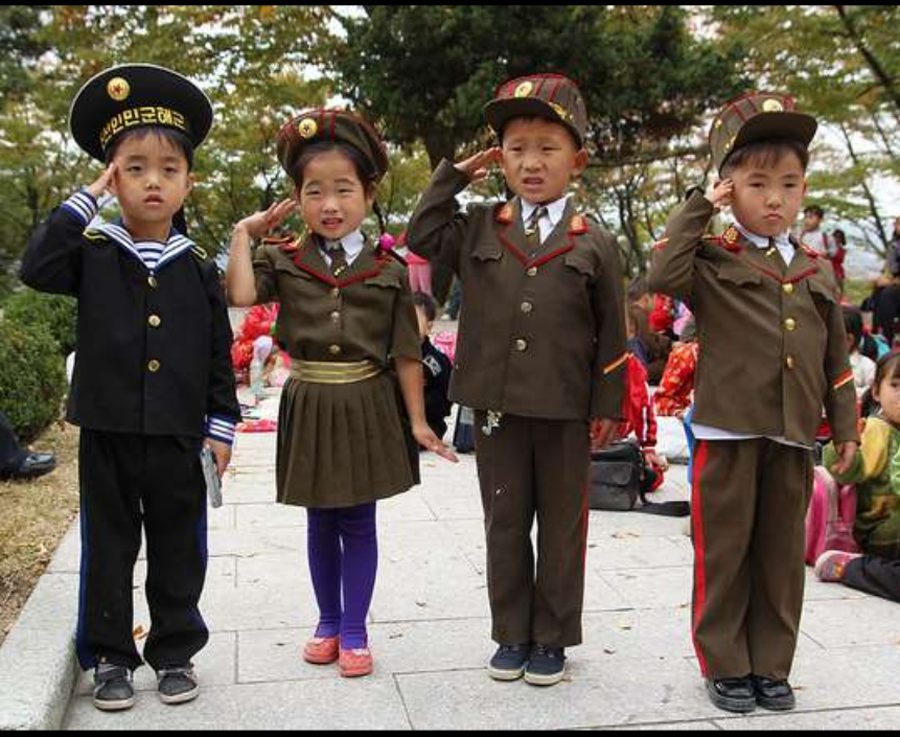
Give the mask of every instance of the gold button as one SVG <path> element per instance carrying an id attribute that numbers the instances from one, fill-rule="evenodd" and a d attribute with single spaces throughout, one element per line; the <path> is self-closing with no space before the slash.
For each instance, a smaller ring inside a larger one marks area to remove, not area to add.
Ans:
<path id="1" fill-rule="evenodd" d="M 522 339 L 517 339 L 515 343 L 516 351 L 523 352 L 527 350 L 527 344 L 526 340 Z"/>
<path id="2" fill-rule="evenodd" d="M 329 347 L 329 353 L 332 355 L 339 355 L 341 352 L 341 347 L 338 345 L 334 344 Z"/>
<path id="3" fill-rule="evenodd" d="M 526 272 L 526 276 L 533 277 L 537 275 L 537 267 L 531 266 L 533 267 L 528 268 Z"/>
<path id="4" fill-rule="evenodd" d="M 787 331 L 794 331 L 796 328 L 796 321 L 792 318 L 787 318 L 784 323 L 784 325 Z"/>
<path id="5" fill-rule="evenodd" d="M 338 288 L 333 288 L 331 291 L 331 296 L 334 298 L 339 298 L 340 296 L 340 289 Z"/>
<path id="6" fill-rule="evenodd" d="M 154 314 L 149 316 L 148 323 L 151 327 L 156 328 L 161 325 L 161 318 L 157 315 Z"/>
<path id="7" fill-rule="evenodd" d="M 158 372 L 161 366 L 160 362 L 155 359 L 149 361 L 147 367 L 150 372 L 154 373 Z"/>
<path id="8" fill-rule="evenodd" d="M 792 369 L 794 368 L 795 362 L 793 356 L 787 356 L 786 359 L 786 365 L 788 369 Z"/>
<path id="9" fill-rule="evenodd" d="M 788 294 L 789 294 L 793 293 L 794 289 L 794 285 L 791 283 L 785 283 L 783 286 L 783 291 Z"/>
<path id="10" fill-rule="evenodd" d="M 153 276 L 149 276 L 147 280 L 147 282 L 150 288 L 155 289 L 157 288 L 158 284 L 157 279 Z"/>
<path id="11" fill-rule="evenodd" d="M 532 312 L 533 308 L 532 302 L 524 301 L 521 305 L 521 310 L 524 314 L 528 314 Z"/>
<path id="12" fill-rule="evenodd" d="M 337 322 L 341 319 L 340 318 L 341 315 L 339 311 L 334 311 L 330 314 L 331 320 Z"/>

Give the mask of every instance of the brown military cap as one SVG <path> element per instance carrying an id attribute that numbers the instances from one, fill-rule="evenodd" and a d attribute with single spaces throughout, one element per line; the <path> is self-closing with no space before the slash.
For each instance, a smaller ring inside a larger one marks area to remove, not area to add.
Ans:
<path id="1" fill-rule="evenodd" d="M 361 153 L 369 165 L 373 181 L 379 181 L 387 171 L 389 162 L 387 152 L 378 134 L 366 121 L 344 110 L 315 109 L 304 112 L 288 121 L 277 134 L 277 156 L 284 170 L 296 181 L 299 172 L 295 172 L 295 166 L 305 147 L 311 144 L 324 141 L 341 142 L 351 145 Z"/>
<path id="2" fill-rule="evenodd" d="M 574 136 L 579 146 L 583 146 L 588 124 L 586 106 L 577 85 L 567 77 L 557 74 L 534 74 L 510 80 L 497 88 L 494 98 L 484 108 L 486 119 L 491 128 L 499 135 L 510 120 L 519 117 L 541 117 L 564 125 Z"/>
<path id="3" fill-rule="evenodd" d="M 108 149 L 122 134 L 139 127 L 153 126 L 174 129 L 186 135 L 194 147 L 199 146 L 208 134 L 213 120 L 213 110 L 209 98 L 194 83 L 172 70 L 151 64 L 124 64 L 104 70 L 87 81 L 75 96 L 70 109 L 69 124 L 74 140 L 93 158 L 103 161 Z"/>
<path id="4" fill-rule="evenodd" d="M 719 172 L 731 153 L 743 146 L 756 141 L 785 139 L 798 141 L 805 146 L 809 145 L 817 129 L 817 122 L 812 116 L 795 111 L 795 100 L 787 95 L 776 93 L 751 92 L 728 103 L 712 123 L 709 134 L 709 141 L 713 163 Z"/>

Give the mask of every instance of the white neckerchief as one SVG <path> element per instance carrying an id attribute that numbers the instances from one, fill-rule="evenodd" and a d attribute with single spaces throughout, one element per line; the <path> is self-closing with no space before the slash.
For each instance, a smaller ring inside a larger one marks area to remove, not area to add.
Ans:
<path id="1" fill-rule="evenodd" d="M 355 259 L 362 251 L 365 244 L 365 239 L 360 229 L 356 229 L 339 240 L 345 250 L 348 265 L 352 264 Z M 320 252 L 330 269 L 332 260 L 328 251 L 324 248 L 320 248 Z M 326 241 L 326 244 L 332 243 L 335 241 Z"/>
<path id="2" fill-rule="evenodd" d="M 555 201 L 544 205 L 547 209 L 547 215 L 540 218 L 538 225 L 540 232 L 540 239 L 542 243 L 550 235 L 557 225 L 562 219 L 569 197 L 565 196 Z M 526 224 L 534 211 L 539 205 L 521 198 L 521 204 L 523 228 Z"/>
<path id="3" fill-rule="evenodd" d="M 786 231 L 774 237 L 775 241 L 775 245 L 782 257 L 786 265 L 790 264 L 795 254 L 795 249 L 794 245 L 790 240 L 789 233 Z M 764 249 L 769 249 L 769 237 L 757 235 L 748 230 L 739 223 L 735 222 L 735 227 L 752 243 L 759 248 Z"/>

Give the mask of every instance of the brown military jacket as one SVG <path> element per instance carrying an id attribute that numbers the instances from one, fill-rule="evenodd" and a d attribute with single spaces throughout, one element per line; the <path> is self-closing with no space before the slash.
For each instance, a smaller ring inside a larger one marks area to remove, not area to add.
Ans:
<path id="1" fill-rule="evenodd" d="M 855 390 L 847 353 L 842 313 L 830 263 L 813 251 L 795 243 L 795 255 L 786 269 L 775 249 L 765 250 L 747 241 L 733 225 L 720 236 L 703 236 L 715 210 L 712 205 L 699 191 L 669 218 L 666 238 L 655 247 L 649 278 L 649 288 L 687 301 L 695 315 L 701 351 L 696 374 L 694 422 L 731 431 L 780 438 L 812 445 L 824 405 L 836 442 L 858 440 Z"/>
<path id="2" fill-rule="evenodd" d="M 389 358 L 421 359 L 417 320 L 405 268 L 390 255 L 377 255 L 373 246 L 368 242 L 339 280 L 335 279 L 316 245 L 308 238 L 302 242 L 289 238 L 276 245 L 262 245 L 256 251 L 253 262 L 258 303 L 280 300 L 276 337 L 293 359 L 350 362 L 370 360 L 385 366 Z"/>
<path id="3" fill-rule="evenodd" d="M 462 308 L 450 398 L 472 408 L 546 419 L 571 420 L 621 417 L 625 354 L 623 279 L 616 242 L 611 235 L 575 212 L 570 201 L 557 228 L 546 238 L 534 259 L 529 257 L 518 198 L 499 206 L 472 205 L 466 214 L 455 212 L 455 195 L 470 185 L 467 177 L 446 160 L 438 167 L 411 220 L 407 232 L 408 248 L 418 255 L 447 264 L 458 273 L 462 287 Z"/>

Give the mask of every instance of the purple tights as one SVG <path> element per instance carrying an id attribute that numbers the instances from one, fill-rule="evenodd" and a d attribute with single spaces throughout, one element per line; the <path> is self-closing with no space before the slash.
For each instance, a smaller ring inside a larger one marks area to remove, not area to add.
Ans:
<path id="1" fill-rule="evenodd" d="M 377 567 L 376 506 L 375 502 L 354 507 L 330 509 L 308 508 L 308 557 L 313 585 L 320 613 L 316 635 L 322 637 L 339 636 L 342 649 L 367 647 L 367 632 L 365 623 L 372 597 Z"/>

